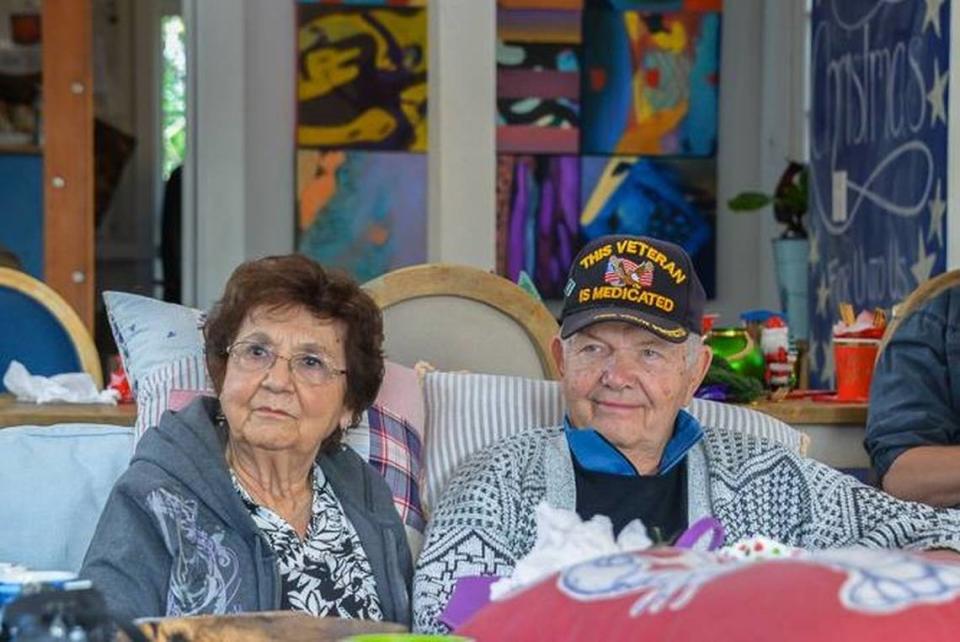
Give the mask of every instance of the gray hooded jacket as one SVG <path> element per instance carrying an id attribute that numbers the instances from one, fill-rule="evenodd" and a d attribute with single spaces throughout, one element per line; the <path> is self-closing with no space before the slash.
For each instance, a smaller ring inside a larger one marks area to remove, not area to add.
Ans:
<path id="1" fill-rule="evenodd" d="M 198 398 L 180 413 L 165 412 L 158 426 L 144 433 L 128 470 L 118 479 L 104 508 L 80 573 L 104 594 L 109 609 L 121 618 L 174 615 L 217 614 L 280 609 L 281 585 L 276 556 L 262 533 L 258 530 L 232 484 L 224 455 L 225 434 L 213 424 L 220 407 L 216 399 Z M 370 562 L 385 619 L 408 624 L 410 619 L 409 592 L 413 564 L 403 528 L 385 481 L 352 450 L 342 447 L 334 453 L 321 453 L 317 460 L 359 537 Z"/>

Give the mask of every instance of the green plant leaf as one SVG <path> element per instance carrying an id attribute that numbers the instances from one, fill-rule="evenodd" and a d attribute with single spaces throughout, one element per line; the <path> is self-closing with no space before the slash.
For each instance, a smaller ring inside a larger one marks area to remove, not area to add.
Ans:
<path id="1" fill-rule="evenodd" d="M 767 194 L 759 192 L 742 192 L 727 202 L 729 208 L 734 211 L 751 211 L 763 208 L 769 205 L 773 202 L 773 198 Z"/>

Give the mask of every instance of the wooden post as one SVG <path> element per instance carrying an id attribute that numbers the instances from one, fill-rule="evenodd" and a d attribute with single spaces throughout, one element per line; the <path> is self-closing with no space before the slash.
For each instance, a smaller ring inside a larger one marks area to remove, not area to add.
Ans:
<path id="1" fill-rule="evenodd" d="M 42 0 L 43 55 L 42 106 L 44 141 L 44 281 L 72 306 L 92 335 L 94 322 L 94 174 L 92 41 L 92 0 Z"/>

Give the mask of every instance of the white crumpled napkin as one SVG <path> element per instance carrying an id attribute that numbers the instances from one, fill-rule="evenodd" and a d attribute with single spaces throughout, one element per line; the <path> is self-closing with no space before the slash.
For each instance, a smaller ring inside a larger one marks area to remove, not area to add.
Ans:
<path id="1" fill-rule="evenodd" d="M 618 537 L 614 540 L 612 523 L 607 516 L 597 515 L 584 523 L 575 512 L 551 507 L 545 502 L 541 502 L 536 509 L 537 539 L 529 554 L 517 562 L 512 575 L 501 579 L 490 586 L 491 600 L 499 600 L 516 590 L 530 585 L 566 567 L 604 555 L 651 548 L 652 544 L 641 521 L 633 520 L 622 529 Z"/>
<path id="2" fill-rule="evenodd" d="M 14 359 L 10 364 L 3 378 L 3 384 L 9 392 L 13 393 L 19 401 L 30 401 L 38 404 L 54 402 L 116 404 L 119 394 L 114 390 L 99 391 L 90 375 L 86 373 L 69 373 L 47 377 L 36 375 L 31 375 L 23 365 Z"/>

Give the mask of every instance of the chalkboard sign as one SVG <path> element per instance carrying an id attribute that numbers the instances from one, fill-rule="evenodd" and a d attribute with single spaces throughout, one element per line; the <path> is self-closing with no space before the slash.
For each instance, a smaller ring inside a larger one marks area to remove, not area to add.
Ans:
<path id="1" fill-rule="evenodd" d="M 811 386 L 830 387 L 834 374 L 830 328 L 838 320 L 837 303 L 850 302 L 857 311 L 899 303 L 920 283 L 945 269 L 946 242 L 948 79 L 950 7 L 946 0 L 819 0 L 814 3 L 811 28 L 810 233 Z"/>

